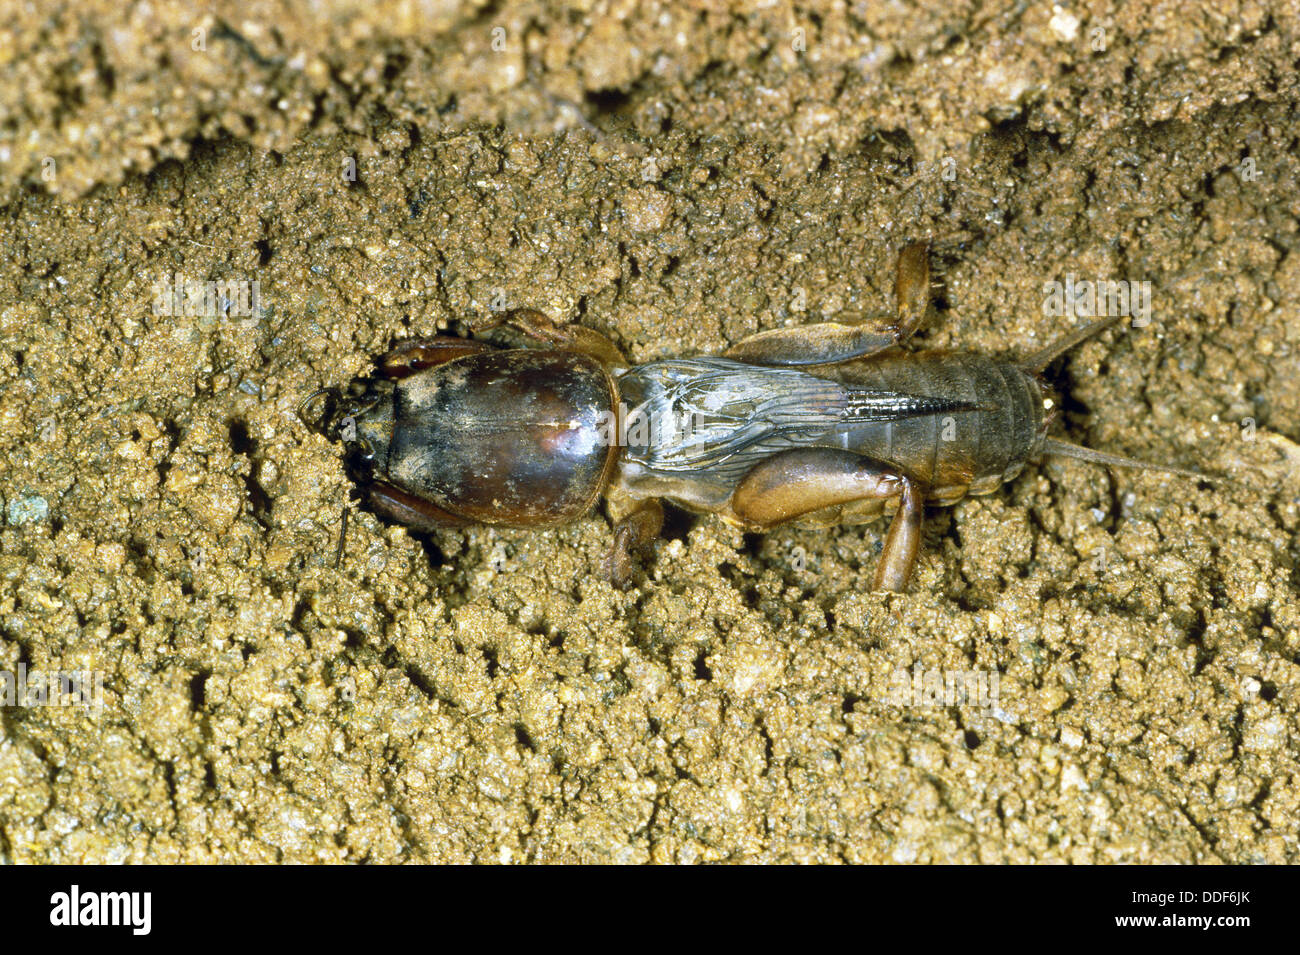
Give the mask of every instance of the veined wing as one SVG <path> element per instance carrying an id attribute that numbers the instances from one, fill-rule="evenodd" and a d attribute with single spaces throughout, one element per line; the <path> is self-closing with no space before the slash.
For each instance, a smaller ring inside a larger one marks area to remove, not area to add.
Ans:
<path id="1" fill-rule="evenodd" d="M 703 358 L 652 362 L 632 368 L 620 381 L 620 390 L 630 406 L 627 456 L 651 469 L 663 471 L 714 470 L 721 476 L 746 471 L 764 457 L 794 447 L 836 443 L 840 436 L 864 424 L 973 410 L 978 406 L 962 400 L 855 387 L 793 369 L 757 366 L 726 359 Z"/>

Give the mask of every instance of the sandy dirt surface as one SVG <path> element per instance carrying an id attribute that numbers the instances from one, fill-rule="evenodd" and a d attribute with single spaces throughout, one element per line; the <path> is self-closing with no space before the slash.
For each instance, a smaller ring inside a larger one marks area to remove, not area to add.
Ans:
<path id="1" fill-rule="evenodd" d="M 1183 3 L 533 3 L 84 3 L 9 4 L 0 20 L 0 672 L 99 671 L 102 706 L 0 706 L 0 859 L 16 861 L 851 861 L 1294 862 L 1300 855 L 1300 601 L 1296 565 L 1300 527 L 1300 9 L 1295 2 Z M 870 592 L 881 526 L 745 535 L 713 519 L 674 514 L 647 572 L 625 593 L 598 579 L 611 531 L 601 512 L 557 531 L 470 529 L 421 537 L 354 511 L 341 566 L 333 566 L 341 508 L 356 496 L 335 449 L 295 417 L 304 396 L 364 372 L 389 343 L 526 305 L 606 332 L 635 359 L 714 353 L 757 330 L 886 309 L 898 248 L 916 236 L 932 240 L 936 304 L 915 345 L 1025 356 L 1075 323 L 1044 311 L 1044 284 L 1069 277 L 1150 282 L 1150 324 L 1104 334 L 1050 369 L 1064 400 L 1059 435 L 1102 449 L 1237 477 L 1229 486 L 1050 460 L 993 494 L 929 513 L 923 560 L 908 595 Z M 258 285 L 253 314 L 159 314 L 160 281 Z M 963 704 L 924 692 L 933 674 L 981 673 L 990 694 Z"/>

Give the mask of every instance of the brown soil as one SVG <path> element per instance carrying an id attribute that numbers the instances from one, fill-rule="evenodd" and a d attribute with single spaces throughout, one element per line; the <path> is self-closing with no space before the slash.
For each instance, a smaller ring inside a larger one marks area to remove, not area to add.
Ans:
<path id="1" fill-rule="evenodd" d="M 1007 2 L 836 5 L 451 3 L 232 3 L 131 6 L 88 0 L 10 8 L 0 44 L 0 516 L 0 668 L 102 670 L 103 707 L 0 707 L 0 859 L 19 861 L 868 861 L 1295 862 L 1300 856 L 1300 603 L 1297 580 L 1300 492 L 1300 153 L 1296 125 L 1300 8 L 1294 3 L 1089 3 L 1056 8 Z M 756 330 L 886 307 L 896 251 L 912 237 L 932 239 L 937 304 L 916 345 L 1025 355 L 1060 335 L 1069 320 L 1045 315 L 1043 283 L 1068 276 L 1151 282 L 1152 323 L 1088 343 L 1052 370 L 1065 399 L 1061 435 L 1094 447 L 1238 477 L 1229 487 L 1057 461 L 1034 467 L 998 493 L 933 512 L 913 592 L 895 597 L 869 591 L 881 527 L 743 535 L 710 518 L 674 517 L 645 578 L 622 594 L 596 576 L 611 533 L 600 513 L 557 531 L 469 529 L 420 538 L 357 511 L 340 568 L 332 566 L 340 512 L 351 493 L 335 448 L 305 429 L 294 410 L 316 388 L 345 382 L 395 339 L 458 326 L 506 303 L 604 330 L 635 359 L 714 352 Z M 155 284 L 174 277 L 259 283 L 261 312 L 250 319 L 156 315 Z M 915 667 L 998 674 L 996 706 L 897 705 L 890 678 Z"/>

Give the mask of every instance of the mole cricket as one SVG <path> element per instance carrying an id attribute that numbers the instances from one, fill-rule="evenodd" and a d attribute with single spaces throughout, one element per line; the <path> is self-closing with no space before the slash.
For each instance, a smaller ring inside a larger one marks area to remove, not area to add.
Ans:
<path id="1" fill-rule="evenodd" d="M 615 586 L 627 588 L 634 573 L 633 553 L 649 549 L 663 527 L 663 500 L 697 513 L 713 513 L 745 530 L 764 531 L 787 523 L 824 528 L 892 515 L 874 576 L 875 589 L 904 591 L 917 562 L 924 507 L 952 505 L 965 496 L 991 493 L 1043 455 L 1063 455 L 1105 465 L 1150 469 L 1206 480 L 1211 476 L 1096 451 L 1047 436 L 1056 402 L 1040 374 L 1058 356 L 1119 320 L 1116 316 L 1081 327 L 1020 362 L 961 351 L 903 352 L 902 347 L 929 309 L 929 246 L 915 241 L 902 249 L 896 266 L 894 315 L 852 323 L 829 322 L 758 332 L 716 357 L 665 359 L 632 365 L 606 336 L 582 326 L 560 326 L 533 309 L 500 315 L 474 331 L 505 325 L 524 335 L 529 347 L 507 348 L 449 334 L 400 342 L 378 360 L 375 374 L 317 392 L 301 404 L 300 415 L 313 430 L 344 446 L 347 466 L 375 513 L 421 532 L 473 524 L 544 527 L 575 521 L 604 497 L 615 535 L 603 571 Z"/>

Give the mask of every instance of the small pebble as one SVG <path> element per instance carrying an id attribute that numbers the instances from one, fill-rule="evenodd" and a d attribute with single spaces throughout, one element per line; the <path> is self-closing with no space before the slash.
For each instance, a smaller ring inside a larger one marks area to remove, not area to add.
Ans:
<path id="1" fill-rule="evenodd" d="M 48 501 L 36 494 L 28 493 L 12 500 L 8 504 L 6 511 L 7 522 L 11 525 L 18 526 L 37 523 L 47 519 L 49 512 Z"/>

